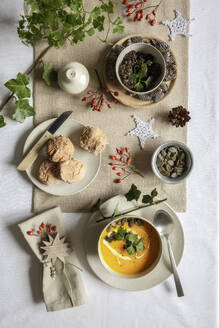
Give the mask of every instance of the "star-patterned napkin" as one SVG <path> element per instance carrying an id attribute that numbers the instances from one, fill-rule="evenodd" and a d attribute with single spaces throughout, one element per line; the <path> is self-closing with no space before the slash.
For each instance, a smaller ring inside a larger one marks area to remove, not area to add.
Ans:
<path id="1" fill-rule="evenodd" d="M 43 295 L 47 311 L 55 311 L 67 308 L 81 305 L 87 303 L 87 299 L 83 282 L 81 278 L 80 269 L 75 264 L 76 260 L 75 255 L 70 246 L 65 239 L 65 229 L 61 214 L 60 208 L 56 207 L 27 220 L 19 225 L 19 227 L 24 237 L 43 266 Z"/>

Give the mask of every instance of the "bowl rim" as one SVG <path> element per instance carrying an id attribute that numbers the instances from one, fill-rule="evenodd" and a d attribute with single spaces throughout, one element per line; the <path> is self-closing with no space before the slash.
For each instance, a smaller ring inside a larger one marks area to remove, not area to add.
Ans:
<path id="1" fill-rule="evenodd" d="M 99 236 L 98 241 L 97 247 L 98 249 L 98 256 L 100 260 L 101 263 L 106 270 L 113 275 L 121 278 L 132 279 L 136 279 L 144 276 L 153 271 L 158 264 L 161 258 L 161 256 L 163 252 L 163 246 L 161 236 L 154 224 L 147 219 L 143 217 L 136 215 L 132 214 L 134 215 L 122 215 L 110 221 L 102 230 Z M 145 270 L 139 274 L 134 274 L 128 275 L 120 273 L 117 272 L 110 268 L 104 260 L 101 254 L 100 247 L 100 243 L 101 237 L 106 228 L 115 221 L 122 219 L 123 218 L 135 218 L 140 219 L 146 222 L 153 227 L 157 234 L 159 238 L 159 253 L 156 259 L 150 266 L 150 267 Z"/>
<path id="2" fill-rule="evenodd" d="M 186 144 L 182 142 L 174 140 L 170 140 L 158 146 L 153 153 L 151 161 L 151 164 L 152 170 L 156 177 L 160 179 L 162 181 L 168 184 L 177 184 L 181 182 L 189 176 L 193 168 L 194 161 L 192 152 Z M 190 158 L 190 163 L 191 161 L 190 167 L 185 171 L 183 175 L 177 178 L 170 178 L 165 176 L 161 174 L 157 166 L 156 161 L 158 155 L 160 151 L 167 147 L 173 146 L 176 145 L 177 145 L 181 147 L 186 153 Z"/>
<path id="3" fill-rule="evenodd" d="M 154 91 L 160 86 L 164 79 L 166 74 L 166 62 L 164 58 L 162 53 L 155 47 L 153 45 L 142 42 L 139 42 L 131 44 L 123 49 L 118 56 L 116 60 L 115 68 L 116 74 L 117 79 L 119 83 L 120 83 L 122 87 L 131 93 L 134 94 L 142 95 L 150 93 Z M 121 80 L 119 73 L 119 69 L 118 60 L 121 56 L 122 57 L 124 51 L 129 48 L 134 47 L 137 45 L 142 45 L 145 47 L 153 48 L 161 57 L 162 58 L 164 70 L 162 78 L 160 81 L 154 88 L 147 91 L 142 92 L 138 92 L 130 89 L 126 86 L 125 86 Z"/>

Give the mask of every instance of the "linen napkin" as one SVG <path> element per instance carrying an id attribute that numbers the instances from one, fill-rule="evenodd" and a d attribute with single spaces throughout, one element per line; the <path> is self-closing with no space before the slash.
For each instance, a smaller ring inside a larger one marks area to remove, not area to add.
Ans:
<path id="1" fill-rule="evenodd" d="M 71 307 L 82 305 L 88 302 L 83 282 L 81 277 L 80 270 L 75 264 L 76 260 L 74 252 L 69 246 L 63 237 L 65 236 L 65 228 L 60 208 L 56 207 L 31 218 L 18 225 L 24 237 L 43 266 L 43 276 L 42 287 L 44 300 L 47 311 L 56 311 Z"/>

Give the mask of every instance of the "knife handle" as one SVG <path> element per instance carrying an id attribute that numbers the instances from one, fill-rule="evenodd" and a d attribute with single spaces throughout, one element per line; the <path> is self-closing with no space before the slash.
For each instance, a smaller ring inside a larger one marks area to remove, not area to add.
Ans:
<path id="1" fill-rule="evenodd" d="M 25 171 L 34 163 L 38 156 L 39 151 L 48 140 L 52 138 L 52 134 L 50 132 L 46 131 L 38 141 L 27 154 L 20 164 L 16 168 L 20 171 Z"/>

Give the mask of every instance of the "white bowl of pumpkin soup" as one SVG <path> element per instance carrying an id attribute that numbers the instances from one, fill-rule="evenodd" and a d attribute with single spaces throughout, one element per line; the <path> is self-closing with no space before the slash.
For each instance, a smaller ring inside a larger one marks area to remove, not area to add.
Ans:
<path id="1" fill-rule="evenodd" d="M 126 278 L 136 278 L 145 275 L 153 270 L 158 263 L 162 252 L 162 244 L 160 236 L 154 225 L 144 218 L 135 216 L 124 216 L 116 219 L 112 221 L 105 227 L 100 236 L 98 242 L 98 251 L 99 257 L 104 267 L 111 273 L 118 276 Z"/>

